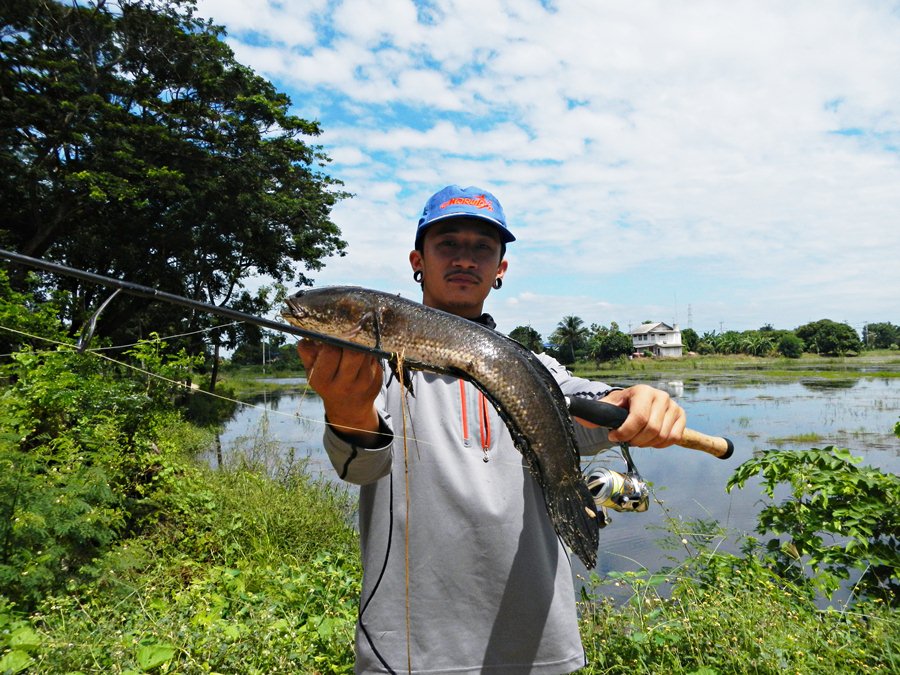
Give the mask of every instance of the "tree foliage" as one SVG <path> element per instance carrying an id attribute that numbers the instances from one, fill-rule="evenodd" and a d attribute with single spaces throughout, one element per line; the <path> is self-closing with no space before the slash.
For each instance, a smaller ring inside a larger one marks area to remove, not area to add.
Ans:
<path id="1" fill-rule="evenodd" d="M 344 251 L 345 244 L 329 216 L 333 204 L 344 195 L 321 169 L 328 160 L 320 147 L 303 140 L 320 134 L 319 126 L 289 113 L 290 99 L 237 61 L 223 40 L 224 30 L 195 16 L 191 0 L 98 0 L 67 4 L 46 0 L 23 0 L 2 5 L 3 38 L 0 42 L 0 186 L 0 244 L 29 255 L 45 257 L 81 269 L 125 279 L 195 299 L 258 313 L 267 309 L 277 297 L 253 296 L 241 287 L 256 272 L 278 281 L 310 282 L 301 270 L 319 270 L 323 257 Z M 99 319 L 98 332 L 126 342 L 151 330 L 182 332 L 203 329 L 216 319 L 129 297 L 117 298 Z M 108 291 L 67 277 L 52 284 L 71 293 L 64 314 L 74 331 Z"/>
<path id="2" fill-rule="evenodd" d="M 863 342 L 868 349 L 896 349 L 900 344 L 900 326 L 887 322 L 877 322 L 866 324 L 863 329 Z"/>
<path id="3" fill-rule="evenodd" d="M 611 327 L 593 325 L 588 346 L 589 355 L 597 361 L 610 361 L 617 358 L 630 355 L 634 350 L 633 341 L 631 337 L 620 330 L 616 322 L 612 322 Z"/>
<path id="4" fill-rule="evenodd" d="M 686 328 L 681 331 L 682 339 L 682 343 L 686 350 L 690 352 L 697 352 L 701 339 L 698 333 L 692 328 Z"/>
<path id="5" fill-rule="evenodd" d="M 838 323 L 828 319 L 824 319 L 802 325 L 795 330 L 796 335 L 805 342 L 807 349 L 815 353 L 827 355 L 834 355 L 857 354 L 861 351 L 863 346 L 859 336 L 853 328 L 845 323 Z"/>
<path id="6" fill-rule="evenodd" d="M 533 352 L 538 353 L 544 351 L 543 342 L 540 333 L 530 326 L 518 326 L 509 333 L 509 337 L 515 340 Z"/>
<path id="7" fill-rule="evenodd" d="M 36 276 L 30 275 L 24 278 L 26 292 L 19 292 L 11 289 L 7 272 L 0 268 L 0 325 L 4 330 L 0 331 L 0 354 L 7 355 L 23 347 L 43 348 L 46 344 L 46 340 L 63 341 L 67 339 L 65 332 L 59 324 L 57 314 L 64 299 L 60 294 L 38 303 L 32 290 L 39 282 Z"/>
<path id="8" fill-rule="evenodd" d="M 576 359 L 576 353 L 584 349 L 589 332 L 582 319 L 576 316 L 566 316 L 559 323 L 550 340 L 552 344 L 556 346 L 560 359 L 565 363 L 573 363 Z"/>

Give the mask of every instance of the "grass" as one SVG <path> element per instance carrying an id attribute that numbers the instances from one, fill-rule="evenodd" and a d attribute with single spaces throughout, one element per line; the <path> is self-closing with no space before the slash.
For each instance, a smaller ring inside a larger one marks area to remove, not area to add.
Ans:
<path id="1" fill-rule="evenodd" d="M 257 465 L 238 464 L 217 472 L 197 466 L 186 469 L 182 492 L 176 494 L 156 526 L 145 536 L 124 541 L 97 564 L 97 581 L 49 598 L 27 621 L 34 637 L 29 640 L 30 673 L 98 672 L 113 673 L 164 672 L 195 673 L 352 673 L 353 641 L 360 577 L 357 536 L 351 522 L 356 506 L 347 492 L 332 485 L 314 482 L 296 465 L 270 479 Z M 4 609 L 0 604 L 0 633 L 3 629 Z"/>
<path id="2" fill-rule="evenodd" d="M 686 381 L 728 378 L 739 380 L 753 380 L 760 377 L 775 379 L 854 379 L 859 377 L 900 378 L 900 359 L 894 350 L 877 350 L 855 357 L 823 357 L 806 353 L 800 359 L 789 359 L 782 357 L 753 357 L 745 355 L 722 355 L 688 356 L 680 358 L 648 358 L 618 361 L 599 364 L 581 361 L 568 367 L 577 375 L 591 379 L 653 381 L 666 378 Z"/>
<path id="3" fill-rule="evenodd" d="M 28 637 L 19 651 L 31 659 L 27 672 L 55 673 L 96 672 L 130 674 L 144 672 L 217 673 L 352 673 L 352 646 L 360 578 L 356 535 L 349 523 L 354 506 L 347 493 L 326 483 L 313 482 L 295 465 L 267 477 L 256 465 L 238 463 L 218 473 L 195 466 L 186 472 L 168 514 L 146 537 L 125 541 L 97 565 L 97 580 L 49 598 L 25 623 L 15 624 L 0 601 L 0 631 Z M 738 558 L 702 549 L 671 570 L 615 573 L 602 578 L 593 573 L 580 602 L 582 638 L 590 665 L 581 672 L 592 674 L 669 673 L 679 675 L 814 673 L 833 675 L 848 672 L 893 673 L 900 669 L 900 620 L 893 611 L 874 602 L 839 611 L 818 609 L 808 594 L 773 574 L 752 557 Z M 632 597 L 622 605 L 603 598 L 605 585 L 629 587 Z"/>
<path id="4" fill-rule="evenodd" d="M 626 673 L 666 673 L 677 675 L 816 673 L 831 674 L 854 672 L 895 673 L 900 669 L 900 621 L 892 610 L 879 603 L 863 604 L 845 611 L 818 609 L 807 595 L 750 561 L 707 553 L 694 563 L 708 565 L 721 573 L 683 569 L 672 574 L 627 573 L 605 581 L 594 576 L 593 590 L 601 590 L 604 583 L 624 583 L 632 587 L 632 600 L 618 607 L 604 600 L 583 604 L 582 635 L 590 665 L 582 672 L 599 674 Z M 656 591 L 668 579 L 671 593 L 665 596 Z"/>
<path id="5" fill-rule="evenodd" d="M 816 432 L 808 432 L 806 433 L 799 434 L 783 437 L 777 437 L 769 438 L 768 442 L 777 446 L 789 443 L 801 444 L 813 444 L 821 442 L 825 438 Z"/>

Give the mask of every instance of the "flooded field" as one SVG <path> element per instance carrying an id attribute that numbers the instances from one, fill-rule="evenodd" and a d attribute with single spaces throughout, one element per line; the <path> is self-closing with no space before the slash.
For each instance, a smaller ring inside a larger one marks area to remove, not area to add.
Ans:
<path id="1" fill-rule="evenodd" d="M 801 449 L 834 445 L 848 448 L 866 464 L 894 474 L 900 471 L 900 440 L 891 433 L 900 415 L 900 379 L 862 377 L 846 379 L 819 379 L 796 382 L 697 382 L 674 380 L 652 383 L 674 395 L 687 412 L 690 426 L 699 431 L 732 439 L 736 449 L 733 458 L 723 461 L 701 452 L 674 447 L 661 450 L 634 448 L 631 453 L 644 479 L 652 485 L 650 509 L 643 513 L 613 513 L 613 522 L 602 531 L 598 572 L 660 568 L 671 553 L 661 540 L 670 526 L 697 519 L 715 520 L 736 534 L 753 531 L 762 498 L 757 482 L 726 495 L 724 487 L 735 468 L 754 453 L 770 448 Z M 305 461 L 311 473 L 335 481 L 334 473 L 320 445 L 324 418 L 320 399 L 304 391 L 304 380 L 282 381 L 297 388 L 255 399 L 239 409 L 220 435 L 222 462 L 254 447 L 271 463 Z M 614 449 L 585 465 L 585 470 L 602 465 L 624 471 L 624 464 Z M 207 459 L 214 465 L 220 460 L 214 448 Z"/>

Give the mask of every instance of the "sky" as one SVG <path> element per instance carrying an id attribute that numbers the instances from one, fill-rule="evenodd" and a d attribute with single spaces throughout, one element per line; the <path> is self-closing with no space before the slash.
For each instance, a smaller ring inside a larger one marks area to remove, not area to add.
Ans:
<path id="1" fill-rule="evenodd" d="M 652 319 L 703 332 L 755 329 L 765 325 L 789 329 L 824 318 L 846 322 L 861 332 L 865 322 L 900 322 L 900 3 L 874 0 L 711 1 L 619 0 L 382 0 L 198 0 L 199 13 L 224 27 L 235 56 L 292 98 L 292 114 L 321 123 L 324 132 L 315 140 L 332 160 L 324 170 L 354 196 L 337 204 L 331 215 L 349 245 L 346 257 L 327 259 L 325 269 L 312 274 L 316 285 L 354 284 L 420 299 L 407 258 L 426 198 L 447 184 L 476 185 L 497 195 L 517 240 L 508 248 L 509 272 L 485 304 L 503 332 L 529 325 L 547 339 L 564 316 L 625 330 Z"/>

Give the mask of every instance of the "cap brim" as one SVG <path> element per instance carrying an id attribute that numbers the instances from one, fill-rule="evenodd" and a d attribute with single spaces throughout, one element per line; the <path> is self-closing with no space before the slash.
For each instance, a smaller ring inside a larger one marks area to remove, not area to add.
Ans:
<path id="1" fill-rule="evenodd" d="M 465 219 L 471 219 L 485 221 L 495 226 L 503 243 L 509 243 L 516 240 L 514 235 L 496 219 L 484 214 L 476 214 L 464 212 L 458 213 L 446 213 L 436 217 L 421 225 L 417 231 L 417 242 L 421 237 L 423 232 L 432 225 L 440 221 L 456 218 Z"/>

